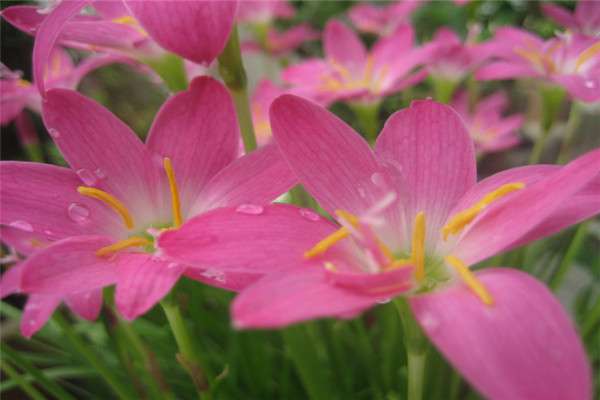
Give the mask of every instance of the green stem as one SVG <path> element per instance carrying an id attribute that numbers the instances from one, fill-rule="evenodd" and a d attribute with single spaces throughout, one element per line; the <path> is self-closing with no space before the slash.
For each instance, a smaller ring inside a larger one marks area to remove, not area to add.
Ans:
<path id="1" fill-rule="evenodd" d="M 177 92 L 185 90 L 188 85 L 183 59 L 173 54 L 169 53 L 157 58 L 149 58 L 143 61 L 156 72 L 167 86 L 171 92 Z"/>
<path id="2" fill-rule="evenodd" d="M 373 143 L 377 136 L 379 128 L 379 107 L 381 103 L 377 102 L 365 104 L 361 103 L 354 103 L 350 105 L 357 118 L 357 120 L 366 137 L 369 142 Z"/>
<path id="3" fill-rule="evenodd" d="M 44 400 L 45 397 L 19 374 L 17 370 L 13 368 L 10 364 L 5 361 L 3 361 L 0 366 L 3 371 L 13 380 L 14 380 L 29 397 L 34 400 Z"/>
<path id="4" fill-rule="evenodd" d="M 582 107 L 578 102 L 574 101 L 571 106 L 567 123 L 557 162 L 560 164 L 564 164 L 569 158 L 570 150 L 578 128 L 581 122 L 582 111 Z"/>
<path id="5" fill-rule="evenodd" d="M 228 88 L 233 98 L 237 114 L 243 141 L 246 152 L 250 152 L 256 148 L 256 139 L 252 122 L 249 100 L 247 90 L 247 78 L 242 59 L 237 26 L 234 26 L 232 30 L 228 41 L 222 53 L 218 58 L 219 62 L 219 72 L 224 82 Z"/>
<path id="6" fill-rule="evenodd" d="M 587 223 L 582 223 L 578 227 L 564 256 L 559 266 L 551 278 L 548 286 L 554 291 L 558 289 L 562 283 L 567 273 L 573 264 L 575 258 L 579 252 L 584 242 L 587 231 Z"/>
<path id="7" fill-rule="evenodd" d="M 428 346 L 427 340 L 422 330 L 415 319 L 407 302 L 404 298 L 399 297 L 393 301 L 397 309 L 402 323 L 404 339 L 407 355 L 408 379 L 408 400 L 419 400 L 423 399 L 424 379 Z"/>
<path id="8" fill-rule="evenodd" d="M 540 91 L 542 106 L 542 114 L 540 122 L 541 126 L 540 134 L 536 140 L 529 159 L 529 164 L 537 164 L 540 160 L 552 127 L 556 119 L 559 110 L 565 95 L 564 89 L 554 86 L 544 86 Z"/>
<path id="9" fill-rule="evenodd" d="M 172 293 L 160 302 L 177 344 L 179 351 L 177 358 L 178 361 L 190 376 L 201 399 L 209 398 L 207 379 L 204 374 L 200 359 L 194 345 L 182 314 Z"/>
<path id="10" fill-rule="evenodd" d="M 431 81 L 433 86 L 435 97 L 436 100 L 442 103 L 449 103 L 452 99 L 454 93 L 457 87 L 458 82 L 450 80 L 437 77 L 431 77 Z"/>
<path id="11" fill-rule="evenodd" d="M 75 332 L 71 326 L 61 314 L 58 312 L 54 314 L 53 319 L 61 329 L 63 331 L 64 335 L 74 348 L 99 374 L 117 395 L 120 399 L 134 399 L 135 397 L 125 385 L 123 385 L 113 373 L 111 369 L 99 358 Z"/>
<path id="12" fill-rule="evenodd" d="M 582 337 L 586 338 L 594 332 L 594 328 L 600 321 L 600 298 L 598 298 L 595 305 L 586 313 L 586 317 L 584 321 L 581 326 L 581 331 Z"/>

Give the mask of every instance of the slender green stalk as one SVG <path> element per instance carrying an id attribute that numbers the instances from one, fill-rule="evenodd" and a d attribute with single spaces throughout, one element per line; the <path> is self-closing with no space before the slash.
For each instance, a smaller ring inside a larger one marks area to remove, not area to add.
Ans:
<path id="1" fill-rule="evenodd" d="M 557 160 L 558 164 L 563 164 L 567 162 L 573 141 L 576 135 L 577 130 L 581 122 L 582 112 L 582 108 L 579 102 L 574 101 L 571 106 L 565 132 Z"/>
<path id="2" fill-rule="evenodd" d="M 433 86 L 435 97 L 436 100 L 442 103 L 449 103 L 452 99 L 454 93 L 457 87 L 458 82 L 446 79 L 434 77 L 431 77 L 431 81 Z"/>
<path id="3" fill-rule="evenodd" d="M 127 387 L 114 375 L 112 371 L 89 347 L 75 332 L 70 324 L 65 319 L 60 312 L 54 314 L 53 320 L 61 329 L 64 335 L 74 348 L 98 373 L 106 382 L 117 395 L 121 399 L 134 399 L 135 397 Z"/>
<path id="4" fill-rule="evenodd" d="M 548 138 L 553 125 L 556 119 L 559 110 L 565 95 L 564 89 L 554 86 L 544 86 L 540 92 L 542 105 L 542 114 L 540 122 L 541 133 L 536 140 L 529 159 L 529 164 L 535 164 L 539 162 L 541 158 Z"/>
<path id="5" fill-rule="evenodd" d="M 179 349 L 177 356 L 178 361 L 189 375 L 192 380 L 201 399 L 205 399 L 209 398 L 208 390 L 209 386 L 198 354 L 178 305 L 172 294 L 163 299 L 160 303 L 166 316 Z"/>
<path id="6" fill-rule="evenodd" d="M 600 323 L 600 298 L 598 298 L 595 305 L 593 306 L 591 310 L 586 313 L 586 317 L 581 326 L 581 331 L 582 337 L 586 338 L 594 332 L 594 329 L 597 324 Z"/>
<path id="7" fill-rule="evenodd" d="M 357 118 L 357 120 L 366 137 L 369 142 L 373 143 L 377 136 L 379 129 L 379 116 L 380 102 L 375 102 L 366 104 L 362 103 L 354 103 L 350 105 Z"/>
<path id="8" fill-rule="evenodd" d="M 252 122 L 249 100 L 247 90 L 247 78 L 242 59 L 237 26 L 234 26 L 232 30 L 228 41 L 222 53 L 218 58 L 219 62 L 219 72 L 224 82 L 228 88 L 233 98 L 237 114 L 243 141 L 246 152 L 250 152 L 256 148 L 256 139 Z"/>
<path id="9" fill-rule="evenodd" d="M 573 264 L 575 258 L 579 252 L 584 242 L 587 231 L 587 223 L 582 223 L 578 227 L 564 256 L 559 266 L 552 276 L 549 282 L 549 286 L 554 292 L 558 289 L 562 283 L 567 273 Z"/>
<path id="10" fill-rule="evenodd" d="M 18 352 L 6 345 L 2 345 L 2 355 L 15 365 L 32 376 L 36 383 L 47 391 L 47 392 L 55 397 L 59 400 L 76 400 L 73 396 L 67 392 L 57 383 L 47 377 L 45 373 L 37 368 L 24 358 L 20 356 L 19 352 Z"/>
<path id="11" fill-rule="evenodd" d="M 171 92 L 178 92 L 186 89 L 188 85 L 183 59 L 173 54 L 169 53 L 159 58 L 149 58 L 143 61 L 155 71 L 167 86 Z"/>
<path id="12" fill-rule="evenodd" d="M 407 355 L 408 379 L 408 400 L 421 400 L 423 397 L 424 381 L 428 344 L 427 340 L 422 330 L 416 321 L 408 304 L 404 298 L 399 297 L 393 301 L 397 309 L 402 323 L 404 339 Z"/>
<path id="13" fill-rule="evenodd" d="M 14 380 L 29 397 L 34 400 L 43 400 L 46 398 L 34 387 L 14 368 L 5 360 L 0 365 L 2 370 L 13 380 Z"/>

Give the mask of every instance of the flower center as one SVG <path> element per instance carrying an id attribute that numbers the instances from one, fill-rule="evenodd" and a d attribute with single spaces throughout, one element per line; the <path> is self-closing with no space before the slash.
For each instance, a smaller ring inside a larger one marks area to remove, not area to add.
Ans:
<path id="1" fill-rule="evenodd" d="M 122 202 L 114 196 L 100 189 L 85 186 L 81 186 L 76 190 L 82 195 L 87 196 L 102 201 L 120 215 L 126 228 L 130 231 L 135 226 L 133 218 L 130 212 Z M 168 179 L 171 196 L 171 202 L 173 221 L 172 227 L 176 228 L 180 227 L 183 221 L 181 210 L 181 206 L 179 193 L 174 171 L 170 158 L 163 158 L 163 165 Z M 108 256 L 125 249 L 135 247 L 144 247 L 153 245 L 153 240 L 147 236 L 142 236 L 134 235 L 126 239 L 118 241 L 110 245 L 100 248 L 96 253 L 97 256 Z"/>

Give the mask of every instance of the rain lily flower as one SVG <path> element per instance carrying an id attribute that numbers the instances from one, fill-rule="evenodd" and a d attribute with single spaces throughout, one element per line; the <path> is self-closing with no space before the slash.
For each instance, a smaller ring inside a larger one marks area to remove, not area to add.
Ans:
<path id="1" fill-rule="evenodd" d="M 574 13 L 556 4 L 548 3 L 541 3 L 541 9 L 544 14 L 562 26 L 573 32 L 595 37 L 600 37 L 600 3 L 596 1 L 588 1 L 582 0 L 577 2 Z"/>
<path id="2" fill-rule="evenodd" d="M 508 98 L 504 92 L 497 92 L 479 100 L 471 112 L 469 108 L 468 96 L 467 92 L 461 92 L 455 98 L 450 105 L 460 114 L 475 145 L 476 153 L 481 154 L 505 150 L 518 144 L 520 140 L 518 135 L 518 131 L 524 123 L 524 118 L 522 114 L 515 114 L 505 117 L 503 115 L 508 105 Z"/>
<path id="3" fill-rule="evenodd" d="M 141 60 L 146 60 L 163 56 L 166 50 L 197 63 L 209 63 L 219 55 L 226 43 L 235 19 L 237 1 L 143 1 L 94 1 L 79 0 L 61 2 L 47 15 L 39 14 L 36 8 L 31 6 L 17 6 L 9 7 L 2 12 L 3 17 L 16 27 L 28 33 L 37 35 L 34 50 L 34 77 L 42 94 L 45 90 L 43 81 L 38 79 L 47 63 L 52 49 L 57 41 L 63 45 L 87 50 L 117 52 Z M 80 14 L 81 9 L 90 3 L 95 11 L 94 15 Z"/>
<path id="4" fill-rule="evenodd" d="M 339 100 L 350 100 L 363 103 L 372 103 L 390 94 L 395 93 L 424 79 L 426 71 L 422 69 L 413 73 L 413 69 L 423 62 L 425 53 L 422 49 L 414 48 L 414 33 L 411 27 L 407 25 L 399 27 L 389 36 L 379 39 L 368 53 L 358 36 L 340 21 L 332 20 L 327 24 L 324 34 L 324 47 L 325 59 L 310 59 L 288 68 L 282 72 L 282 79 L 295 87 L 305 96 L 321 103 L 326 104 Z"/>
<path id="5" fill-rule="evenodd" d="M 53 88 L 64 88 L 75 89 L 84 76 L 96 69 L 112 63 L 128 63 L 140 67 L 129 59 L 119 55 L 109 54 L 94 56 L 85 59 L 75 67 L 69 55 L 63 49 L 57 48 L 52 54 L 44 78 L 48 87 Z M 3 69 L 0 81 L 1 108 L 0 117 L 0 124 L 5 125 L 12 121 L 26 108 L 37 113 L 41 113 L 41 97 L 35 87 L 29 81 L 22 79 L 20 74 Z"/>
<path id="6" fill-rule="evenodd" d="M 476 77 L 483 80 L 521 78 L 538 78 L 565 88 L 573 98 L 586 102 L 593 102 L 600 99 L 600 40 L 576 34 L 570 35 L 564 35 L 545 41 L 530 33 L 519 29 L 506 27 L 498 30 L 493 41 L 498 59 L 483 67 L 477 72 Z"/>
<path id="7" fill-rule="evenodd" d="M 298 48 L 305 42 L 318 39 L 320 37 L 319 33 L 308 24 L 300 24 L 282 32 L 277 30 L 270 25 L 266 26 L 266 30 L 256 35 L 259 41 L 245 41 L 242 45 L 243 50 L 250 51 L 261 50 L 273 55 L 278 56 L 284 55 Z"/>
<path id="8" fill-rule="evenodd" d="M 238 21 L 243 22 L 257 24 L 269 24 L 275 19 L 289 19 L 294 17 L 295 13 L 295 8 L 285 0 L 240 0 L 238 5 L 237 14 Z"/>
<path id="9" fill-rule="evenodd" d="M 271 106 L 271 120 L 275 141 L 302 184 L 338 223 L 333 223 L 311 211 L 284 204 L 265 207 L 251 216 L 233 208 L 222 208 L 190 220 L 178 230 L 162 233 L 158 246 L 168 255 L 189 264 L 215 263 L 225 270 L 269 272 L 266 276 L 240 293 L 232 305 L 233 322 L 238 328 L 280 327 L 304 320 L 328 316 L 347 318 L 394 296 L 407 296 L 415 316 L 429 338 L 460 372 L 487 398 L 580 399 L 590 398 L 591 378 L 584 351 L 568 315 L 544 285 L 522 272 L 507 268 L 493 268 L 475 273 L 468 267 L 493 255 L 557 231 L 600 212 L 600 148 L 562 167 L 540 165 L 510 169 L 476 183 L 476 165 L 472 141 L 460 118 L 451 108 L 432 101 L 420 101 L 390 117 L 378 138 L 374 151 L 357 133 L 327 110 L 299 97 L 284 94 Z"/>
<path id="10" fill-rule="evenodd" d="M 257 142 L 260 146 L 270 142 L 272 138 L 272 134 L 268 112 L 273 101 L 282 94 L 289 92 L 278 86 L 269 80 L 263 79 L 258 83 L 250 100 L 251 106 L 252 118 Z"/>
<path id="11" fill-rule="evenodd" d="M 410 22 L 410 17 L 413 11 L 422 5 L 423 1 L 419 0 L 399 0 L 385 6 L 377 6 L 372 4 L 366 3 L 357 4 L 349 10 L 348 15 L 355 27 L 362 32 L 366 32 L 384 36 L 392 33 L 401 25 Z"/>
<path id="12" fill-rule="evenodd" d="M 97 292 L 104 286 L 116 284 L 116 307 L 125 318 L 133 319 L 147 311 L 167 293 L 182 275 L 235 291 L 258 277 L 256 273 L 223 274 L 207 266 L 191 268 L 164 258 L 155 250 L 154 239 L 161 231 L 179 227 L 187 219 L 218 207 L 234 205 L 250 213 L 254 208 L 245 203 L 262 204 L 271 201 L 295 184 L 294 177 L 274 146 L 268 146 L 239 158 L 239 131 L 232 102 L 226 89 L 212 78 L 200 77 L 193 81 L 189 89 L 169 99 L 159 111 L 144 145 L 130 129 L 103 107 L 75 92 L 62 89 L 51 89 L 43 106 L 43 116 L 47 129 L 72 169 L 45 164 L 3 161 L 0 167 L 2 208 L 0 225 L 22 231 L 20 237 L 3 236 L 3 241 L 30 256 L 18 266 L 21 270 L 17 288 L 28 294 L 48 296 L 57 305 L 58 300 Z M 98 315 L 96 307 L 88 314 Z"/>

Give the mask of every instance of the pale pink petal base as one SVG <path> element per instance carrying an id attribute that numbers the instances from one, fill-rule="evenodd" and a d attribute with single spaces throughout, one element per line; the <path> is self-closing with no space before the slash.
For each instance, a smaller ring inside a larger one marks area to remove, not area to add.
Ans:
<path id="1" fill-rule="evenodd" d="M 462 282 L 430 294 L 413 297 L 410 301 L 416 317 L 430 339 L 446 357 L 484 397 L 492 399 L 537 400 L 571 400 L 591 398 L 591 373 L 582 345 L 572 323 L 562 307 L 546 287 L 525 273 L 508 269 L 491 269 L 477 275 L 494 297 L 494 306 L 485 306 Z"/>
<path id="2" fill-rule="evenodd" d="M 61 301 L 59 297 L 50 295 L 40 295 L 36 294 L 29 297 L 24 309 L 21 319 L 20 326 L 21 333 L 24 337 L 29 338 L 43 327 L 55 310 L 60 304 Z"/>

